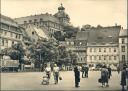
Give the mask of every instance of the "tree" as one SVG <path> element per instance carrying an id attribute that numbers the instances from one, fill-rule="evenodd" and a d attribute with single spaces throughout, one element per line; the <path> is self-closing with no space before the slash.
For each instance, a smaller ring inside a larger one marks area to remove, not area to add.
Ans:
<path id="1" fill-rule="evenodd" d="M 20 67 L 23 62 L 24 64 L 24 60 L 23 60 L 25 53 L 25 51 L 22 44 L 20 43 L 18 43 L 11 46 L 13 47 L 9 49 L 12 51 L 9 51 L 9 55 L 11 59 L 15 60 L 19 60 L 20 65 Z"/>
<path id="2" fill-rule="evenodd" d="M 36 45 L 32 45 L 29 49 L 32 54 L 31 53 L 31 58 L 35 59 L 35 64 L 37 64 L 37 67 L 40 67 L 40 64 L 43 64 L 49 62 L 56 62 L 57 60 L 58 50 L 57 49 L 57 45 L 53 42 L 45 40 L 39 40 Z"/>

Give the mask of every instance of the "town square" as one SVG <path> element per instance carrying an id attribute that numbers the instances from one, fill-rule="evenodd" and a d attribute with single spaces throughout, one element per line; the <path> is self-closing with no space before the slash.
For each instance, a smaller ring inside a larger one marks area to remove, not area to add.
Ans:
<path id="1" fill-rule="evenodd" d="M 128 91 L 128 40 L 127 17 L 127 0 L 63 0 L 35 0 L 1 0 L 0 26 L 0 65 L 1 91 L 10 91 L 30 90 L 34 91 L 57 90 L 64 90 L 70 91 L 70 90 L 101 91 Z"/>

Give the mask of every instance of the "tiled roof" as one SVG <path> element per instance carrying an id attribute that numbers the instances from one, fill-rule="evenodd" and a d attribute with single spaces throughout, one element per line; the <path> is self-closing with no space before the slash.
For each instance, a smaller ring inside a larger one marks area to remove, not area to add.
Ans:
<path id="1" fill-rule="evenodd" d="M 5 24 L 13 26 L 18 27 L 18 24 L 12 19 L 11 18 L 0 14 L 0 22 L 4 23 Z"/>
<path id="2" fill-rule="evenodd" d="M 76 38 L 76 39 L 81 40 L 87 40 L 88 44 L 102 44 L 106 43 L 104 44 L 108 43 L 112 43 L 110 44 L 117 43 L 118 43 L 119 31 L 120 33 L 121 26 L 114 26 L 110 27 L 106 27 L 96 28 L 92 28 L 88 30 L 78 32 Z"/>
<path id="3" fill-rule="evenodd" d="M 51 21 L 57 23 L 59 23 L 59 20 L 54 16 L 50 14 L 47 13 L 45 14 L 33 15 L 24 17 L 16 18 L 15 19 L 16 22 L 18 22 L 18 24 L 24 24 L 24 21 L 30 22 L 28 21 L 30 20 L 34 21 L 34 19 L 37 19 L 37 22 L 41 21 L 39 20 L 42 19 L 42 21 Z"/>
<path id="4" fill-rule="evenodd" d="M 88 38 L 89 32 L 87 31 L 79 31 L 81 32 L 77 32 L 76 37 L 77 40 L 87 40 Z"/>
<path id="5" fill-rule="evenodd" d="M 119 31 L 120 33 L 121 26 L 117 26 L 113 27 L 106 27 L 93 29 L 89 30 L 88 44 L 89 43 L 118 43 Z"/>

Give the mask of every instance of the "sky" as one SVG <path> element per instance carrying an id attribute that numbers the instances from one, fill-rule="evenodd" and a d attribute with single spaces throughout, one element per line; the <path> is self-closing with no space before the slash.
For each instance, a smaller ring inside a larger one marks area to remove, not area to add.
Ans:
<path id="1" fill-rule="evenodd" d="M 75 26 L 79 26 L 81 27 L 83 25 L 89 24 L 93 26 L 101 25 L 104 26 L 114 26 L 115 24 L 120 25 L 125 28 L 127 28 L 127 0 L 1 0 L 1 13 L 6 16 L 13 18 L 15 18 L 32 15 L 38 14 L 45 13 L 47 12 L 51 14 L 55 14 L 58 10 L 59 5 L 60 7 L 61 2 L 65 8 L 65 12 L 70 16 L 70 22 Z"/>

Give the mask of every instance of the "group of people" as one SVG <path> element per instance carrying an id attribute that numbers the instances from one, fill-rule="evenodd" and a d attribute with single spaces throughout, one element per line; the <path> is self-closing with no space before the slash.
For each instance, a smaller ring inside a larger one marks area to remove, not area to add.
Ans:
<path id="1" fill-rule="evenodd" d="M 101 76 L 98 80 L 102 85 L 102 87 L 109 87 L 109 79 L 110 79 L 112 75 L 112 71 L 110 66 L 103 65 L 101 69 Z M 80 84 L 80 70 L 82 73 L 82 78 L 88 78 L 88 76 L 89 66 L 86 64 L 81 66 L 83 67 L 81 68 L 77 65 L 74 66 L 74 70 L 75 82 L 75 87 L 80 87 L 79 82 Z M 128 66 L 123 66 L 123 70 L 121 72 L 121 81 L 122 91 L 125 91 L 125 87 L 126 85 L 128 91 Z M 56 63 L 55 65 L 54 63 L 53 71 L 54 81 L 55 79 L 55 84 L 58 84 L 59 74 L 60 76 L 59 72 L 59 68 Z M 51 73 L 51 69 L 50 65 L 47 65 L 46 69 L 45 67 L 45 72 L 48 77 L 48 79 L 50 79 Z"/>
<path id="2" fill-rule="evenodd" d="M 85 65 L 82 65 L 82 70 L 81 68 L 82 74 L 82 78 L 88 78 L 88 75 L 89 67 L 86 63 Z"/>
<path id="3" fill-rule="evenodd" d="M 111 69 L 109 65 L 108 67 L 105 65 L 103 65 L 101 71 L 101 78 L 99 80 L 100 83 L 102 83 L 102 87 L 106 86 L 107 88 L 109 86 L 108 82 L 111 76 L 112 76 L 111 71 Z"/>
<path id="4" fill-rule="evenodd" d="M 59 73 L 59 68 L 56 63 L 55 65 L 54 63 L 53 72 L 53 73 L 55 84 L 58 84 L 58 79 L 60 74 Z M 51 76 L 51 71 L 52 71 L 49 63 L 48 65 L 47 63 L 47 67 L 45 68 L 45 72 L 48 78 L 49 81 Z"/>

